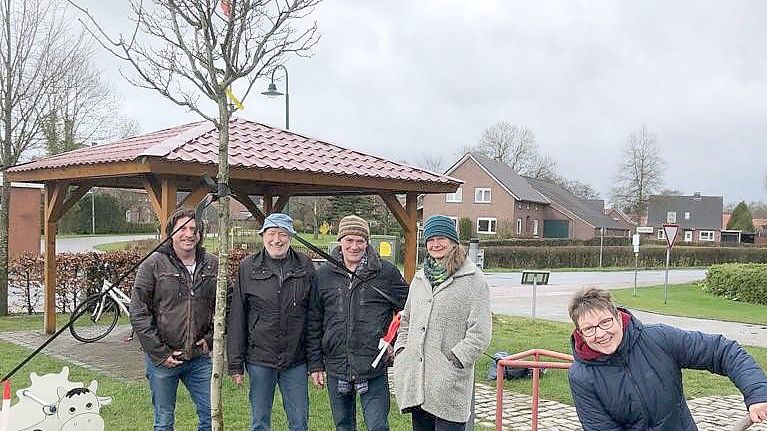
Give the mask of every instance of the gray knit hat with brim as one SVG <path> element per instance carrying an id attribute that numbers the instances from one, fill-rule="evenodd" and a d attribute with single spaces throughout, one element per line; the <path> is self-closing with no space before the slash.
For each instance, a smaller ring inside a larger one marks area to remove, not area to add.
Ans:
<path id="1" fill-rule="evenodd" d="M 279 228 L 284 230 L 292 236 L 296 234 L 296 231 L 294 230 L 292 218 L 286 214 L 280 213 L 273 213 L 267 216 L 262 227 L 258 232 L 259 235 L 263 235 L 266 230 L 270 228 Z"/>

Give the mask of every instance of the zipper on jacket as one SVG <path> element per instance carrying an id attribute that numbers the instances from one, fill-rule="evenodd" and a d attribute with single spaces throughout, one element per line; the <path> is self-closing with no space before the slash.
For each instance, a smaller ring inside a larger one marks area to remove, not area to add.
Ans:
<path id="1" fill-rule="evenodd" d="M 650 411 L 646 401 L 643 395 L 628 366 L 627 362 L 624 362 L 624 367 L 627 375 L 633 386 L 636 391 L 640 401 L 641 402 L 645 412 L 647 420 L 647 426 L 651 429 L 654 425 L 654 420 L 650 415 Z"/>
<path id="2" fill-rule="evenodd" d="M 352 300 L 353 276 L 349 273 L 349 281 L 347 307 L 346 332 L 346 342 L 347 364 L 348 364 L 350 381 L 354 381 L 356 377 L 352 368 L 352 357 L 349 344 L 352 333 L 352 323 L 351 325 L 352 317 L 351 313 L 352 311 Z"/>

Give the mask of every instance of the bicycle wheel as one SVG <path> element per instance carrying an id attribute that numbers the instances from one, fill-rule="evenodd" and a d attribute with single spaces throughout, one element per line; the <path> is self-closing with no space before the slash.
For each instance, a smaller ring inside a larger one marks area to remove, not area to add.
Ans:
<path id="1" fill-rule="evenodd" d="M 97 341 L 105 337 L 116 326 L 120 313 L 119 307 L 113 298 L 108 296 L 104 297 L 102 306 L 102 299 L 100 295 L 94 295 L 89 297 L 82 303 L 77 306 L 72 314 L 70 329 L 72 336 L 81 342 L 88 343 Z"/>

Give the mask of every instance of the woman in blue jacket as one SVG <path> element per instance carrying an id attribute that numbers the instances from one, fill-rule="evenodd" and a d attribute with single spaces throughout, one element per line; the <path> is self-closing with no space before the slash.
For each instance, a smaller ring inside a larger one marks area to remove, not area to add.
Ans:
<path id="1" fill-rule="evenodd" d="M 588 287 L 574 296 L 569 308 L 569 314 L 576 326 L 571 338 L 575 360 L 569 371 L 569 382 L 578 415 L 585 431 L 636 430 L 692 431 L 697 429 L 684 397 L 681 372 L 682 368 L 703 369 L 728 377 L 743 394 L 746 407 L 752 420 L 757 423 L 767 419 L 767 379 L 763 371 L 751 356 L 737 343 L 722 336 L 684 330 L 664 325 L 644 325 L 626 310 L 616 308 L 608 291 Z"/>

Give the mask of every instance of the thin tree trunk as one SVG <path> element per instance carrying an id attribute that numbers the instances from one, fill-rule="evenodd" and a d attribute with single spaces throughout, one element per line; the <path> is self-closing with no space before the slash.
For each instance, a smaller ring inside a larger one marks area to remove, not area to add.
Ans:
<path id="1" fill-rule="evenodd" d="M 225 343 L 224 339 L 227 298 L 227 279 L 229 243 L 229 196 L 224 196 L 219 200 L 218 211 L 219 232 L 218 239 L 219 264 L 216 294 L 216 305 L 213 326 L 213 343 L 212 356 L 213 366 L 211 382 L 211 404 L 212 426 L 213 431 L 220 431 L 224 429 L 221 390 L 225 373 L 224 355 Z M 226 98 L 219 100 L 219 115 L 220 119 L 218 177 L 219 192 L 228 187 L 229 173 L 228 157 L 229 123 L 230 114 L 226 105 Z"/>

